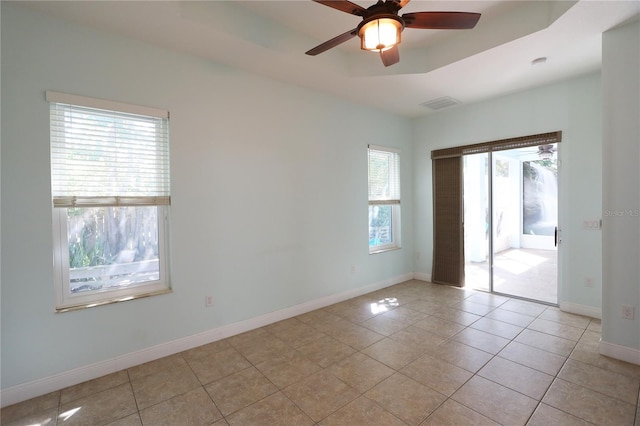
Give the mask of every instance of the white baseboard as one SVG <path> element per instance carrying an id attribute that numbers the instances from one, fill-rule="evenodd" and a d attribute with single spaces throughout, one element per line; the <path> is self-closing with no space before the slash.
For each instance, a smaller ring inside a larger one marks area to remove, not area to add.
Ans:
<path id="1" fill-rule="evenodd" d="M 431 282 L 431 274 L 426 273 L 414 272 L 413 275 L 413 279 L 419 280 L 422 281 Z"/>
<path id="2" fill-rule="evenodd" d="M 599 350 L 600 354 L 606 356 L 627 362 L 635 364 L 640 365 L 640 349 L 623 346 L 601 341 L 600 343 Z"/>
<path id="3" fill-rule="evenodd" d="M 599 308 L 567 302 L 560 302 L 559 306 L 560 310 L 570 313 L 586 316 L 593 318 L 602 319 L 602 313 L 601 308 Z"/>
<path id="4" fill-rule="evenodd" d="M 183 338 L 171 341 L 89 365 L 80 367 L 51 376 L 24 383 L 0 390 L 0 406 L 4 407 L 109 374 L 203 345 L 289 318 L 368 293 L 413 279 L 415 274 L 409 273 L 378 282 L 362 287 L 331 295 L 234 323 L 223 326 Z"/>

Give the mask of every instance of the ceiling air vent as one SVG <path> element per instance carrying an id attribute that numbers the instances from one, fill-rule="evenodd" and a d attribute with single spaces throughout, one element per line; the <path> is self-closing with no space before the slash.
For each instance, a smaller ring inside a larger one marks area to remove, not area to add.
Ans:
<path id="1" fill-rule="evenodd" d="M 460 104 L 460 101 L 450 97 L 446 96 L 428 101 L 421 104 L 420 105 L 433 110 L 438 110 L 450 107 L 455 105 Z"/>

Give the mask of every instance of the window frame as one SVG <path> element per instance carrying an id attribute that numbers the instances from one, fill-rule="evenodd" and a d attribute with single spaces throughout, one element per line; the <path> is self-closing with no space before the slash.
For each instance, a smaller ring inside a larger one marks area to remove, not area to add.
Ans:
<path id="1" fill-rule="evenodd" d="M 152 296 L 171 292 L 170 267 L 170 243 L 169 239 L 170 229 L 170 196 L 145 196 L 127 197 L 116 194 L 112 197 L 78 197 L 80 204 L 76 207 L 110 207 L 127 206 L 135 208 L 152 207 L 157 208 L 157 219 L 158 259 L 159 275 L 158 279 L 118 287 L 71 293 L 68 227 L 68 208 L 75 208 L 76 196 L 56 196 L 52 195 L 53 260 L 56 312 L 64 312 Z M 46 99 L 50 104 L 54 103 L 93 108 L 114 113 L 133 114 L 166 119 L 166 129 L 167 145 L 169 134 L 168 111 L 116 102 L 46 91 Z M 165 165 L 168 169 L 170 161 L 167 157 Z M 145 197 L 151 201 L 144 201 Z"/>
<path id="2" fill-rule="evenodd" d="M 369 254 L 376 254 L 399 249 L 401 248 L 401 194 L 400 190 L 401 170 L 400 149 L 373 145 L 368 145 L 367 153 L 368 159 L 368 186 L 371 187 L 371 172 L 369 160 L 371 151 L 375 151 L 389 153 L 396 156 L 395 166 L 396 170 L 389 170 L 390 177 L 392 173 L 396 174 L 394 178 L 397 183 L 397 198 L 391 197 L 384 199 L 371 200 L 371 190 L 368 191 L 368 213 L 373 206 L 391 206 L 391 242 L 385 244 L 369 245 Z M 370 238 L 371 233 L 370 218 L 368 219 L 369 229 L 368 234 Z"/>
<path id="3" fill-rule="evenodd" d="M 152 206 L 157 208 L 158 221 L 159 273 L 159 280 L 150 281 L 129 286 L 124 286 L 114 289 L 96 290 L 74 294 L 70 292 L 70 280 L 68 228 L 67 207 L 53 207 L 54 254 L 54 283 L 56 291 L 56 311 L 61 312 L 119 302 L 171 292 L 168 263 L 168 255 L 169 209 L 167 205 Z"/>

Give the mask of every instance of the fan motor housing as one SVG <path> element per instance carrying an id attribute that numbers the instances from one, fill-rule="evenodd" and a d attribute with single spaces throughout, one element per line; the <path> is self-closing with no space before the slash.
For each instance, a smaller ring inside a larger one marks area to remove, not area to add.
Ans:
<path id="1" fill-rule="evenodd" d="M 363 19 L 363 20 L 357 27 L 357 33 L 361 40 L 361 49 L 366 50 L 383 50 L 401 42 L 401 34 L 405 27 L 404 20 L 396 14 L 386 13 L 382 13 L 378 14 L 375 14 Z M 395 31 L 392 38 L 393 42 L 389 44 L 383 42 L 384 37 L 382 34 L 378 34 L 376 38 L 379 41 L 374 45 L 366 45 L 366 36 L 364 35 L 370 31 L 376 32 L 375 27 L 380 25 L 381 22 L 391 23 Z"/>

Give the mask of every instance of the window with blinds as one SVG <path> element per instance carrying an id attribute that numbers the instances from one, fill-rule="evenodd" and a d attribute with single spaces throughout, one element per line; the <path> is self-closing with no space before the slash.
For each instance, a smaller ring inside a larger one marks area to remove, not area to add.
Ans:
<path id="1" fill-rule="evenodd" d="M 399 151 L 389 148 L 370 145 L 368 149 L 368 162 L 369 244 L 369 253 L 376 253 L 400 247 L 400 158 Z"/>
<path id="2" fill-rule="evenodd" d="M 54 229 L 57 309 L 61 311 L 126 300 L 169 291 L 168 262 L 168 210 L 170 203 L 169 133 L 169 113 L 162 110 L 48 91 L 46 97 L 50 104 L 50 140 L 53 217 Z"/>

